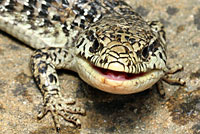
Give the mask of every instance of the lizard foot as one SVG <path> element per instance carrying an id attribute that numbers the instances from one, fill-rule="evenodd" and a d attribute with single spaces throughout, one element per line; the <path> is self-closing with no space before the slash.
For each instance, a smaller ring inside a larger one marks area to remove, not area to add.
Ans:
<path id="1" fill-rule="evenodd" d="M 179 78 L 172 77 L 174 76 L 172 75 L 178 72 L 183 70 L 183 66 L 179 64 L 175 65 L 174 67 L 170 68 L 168 68 L 167 72 L 166 70 L 166 75 L 161 79 L 169 84 L 174 85 L 179 85 L 184 86 L 186 83 L 183 79 Z"/>
<path id="2" fill-rule="evenodd" d="M 70 124 L 70 126 L 77 126 L 79 128 L 81 127 L 81 123 L 79 119 L 73 114 L 85 115 L 85 110 L 81 108 L 73 106 L 75 104 L 75 100 L 71 99 L 72 98 L 65 99 L 62 97 L 58 97 L 52 96 L 48 98 L 45 98 L 46 101 L 45 102 L 42 110 L 38 115 L 38 119 L 42 119 L 47 113 L 49 111 L 51 112 L 54 123 L 56 128 L 57 134 L 59 134 L 60 128 L 60 120 L 59 116 L 60 116 L 65 120 L 73 124 Z"/>
<path id="3" fill-rule="evenodd" d="M 163 81 L 171 85 L 177 85 L 184 86 L 186 83 L 183 79 L 179 78 L 173 77 L 174 74 L 178 72 L 183 70 L 183 66 L 179 64 L 176 65 L 171 68 L 167 67 L 169 68 L 166 68 L 165 72 L 165 76 L 159 81 L 157 83 L 158 90 L 161 96 L 164 97 L 165 95 L 165 90 L 163 86 Z"/>

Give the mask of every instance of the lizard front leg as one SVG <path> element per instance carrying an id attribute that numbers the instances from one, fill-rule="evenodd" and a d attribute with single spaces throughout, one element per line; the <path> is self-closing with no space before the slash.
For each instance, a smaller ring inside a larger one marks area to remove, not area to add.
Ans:
<path id="1" fill-rule="evenodd" d="M 77 117 L 72 114 L 85 114 L 85 112 L 83 109 L 71 106 L 76 102 L 73 99 L 69 98 L 66 99 L 61 95 L 59 83 L 58 76 L 56 72 L 56 69 L 65 68 L 69 69 L 74 67 L 74 61 L 73 54 L 71 54 L 69 50 L 62 48 L 47 48 L 43 49 L 37 49 L 31 58 L 32 72 L 34 76 L 35 80 L 41 91 L 43 95 L 44 102 L 44 106 L 43 109 L 39 115 L 38 114 L 39 119 L 43 118 L 47 113 L 49 111 L 51 112 L 56 128 L 56 130 L 59 134 L 60 127 L 59 120 L 59 116 L 63 117 L 66 120 L 80 127 L 81 124 L 79 119 L 75 118 Z"/>

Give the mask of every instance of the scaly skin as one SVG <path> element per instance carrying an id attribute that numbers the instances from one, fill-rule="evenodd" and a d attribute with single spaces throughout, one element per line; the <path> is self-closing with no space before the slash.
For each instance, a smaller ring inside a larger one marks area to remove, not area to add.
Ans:
<path id="1" fill-rule="evenodd" d="M 84 110 L 73 105 L 76 102 L 70 98 L 66 99 L 62 97 L 56 70 L 61 68 L 71 70 L 77 72 L 82 79 L 92 86 L 101 90 L 115 94 L 127 94 L 140 92 L 149 88 L 157 82 L 162 88 L 162 80 L 169 83 L 176 83 L 184 85 L 184 80 L 173 78 L 169 75 L 174 73 L 178 70 L 182 69 L 182 66 L 178 66 L 174 69 L 169 69 L 166 65 L 166 47 L 165 34 L 163 26 L 160 22 L 155 21 L 147 22 L 136 13 L 133 10 L 128 4 L 120 0 L 93 0 L 89 1 L 85 0 L 56 0 L 42 0 L 38 1 L 34 0 L 0 0 L 0 29 L 10 34 L 33 48 L 37 49 L 31 58 L 32 71 L 36 82 L 42 92 L 44 99 L 44 108 L 38 117 L 42 118 L 49 110 L 53 117 L 57 131 L 58 133 L 60 128 L 59 119 L 59 115 L 66 120 L 73 123 L 79 127 L 81 124 L 74 114 L 85 114 Z M 161 91 L 162 95 L 165 92 Z"/>

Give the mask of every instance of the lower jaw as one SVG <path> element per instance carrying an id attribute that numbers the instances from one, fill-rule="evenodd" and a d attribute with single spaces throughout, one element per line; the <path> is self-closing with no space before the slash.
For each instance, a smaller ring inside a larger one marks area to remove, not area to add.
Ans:
<path id="1" fill-rule="evenodd" d="M 102 74 L 95 70 L 90 74 L 90 78 L 84 79 L 86 78 L 81 78 L 92 86 L 106 92 L 114 94 L 128 94 L 137 93 L 145 90 L 153 86 L 160 78 L 163 74 L 163 72 L 158 70 L 156 70 L 146 73 L 138 74 L 137 77 L 132 77 L 129 79 L 124 80 L 120 79 L 120 80 L 111 79 Z"/>
<path id="2" fill-rule="evenodd" d="M 161 77 L 154 77 L 156 73 L 151 73 L 153 74 L 147 74 L 150 75 L 145 78 L 146 77 L 139 77 L 135 79 L 123 81 L 117 81 L 105 78 L 101 85 L 99 82 L 98 85 L 96 85 L 98 88 L 104 91 L 115 94 L 128 94 L 137 93 L 145 90 L 153 86 L 160 78 Z"/>
<path id="3" fill-rule="evenodd" d="M 149 72 L 143 74 L 139 76 L 131 78 L 132 79 L 120 80 L 111 79 L 107 77 L 106 77 L 101 73 L 95 69 L 94 70 L 93 66 L 84 60 L 83 59 L 79 59 L 75 70 L 83 80 L 92 86 L 101 90 L 107 92 L 114 94 L 130 94 L 140 92 L 145 90 L 149 88 L 153 85 L 163 76 L 164 76 L 164 72 L 161 70 L 153 70 Z"/>

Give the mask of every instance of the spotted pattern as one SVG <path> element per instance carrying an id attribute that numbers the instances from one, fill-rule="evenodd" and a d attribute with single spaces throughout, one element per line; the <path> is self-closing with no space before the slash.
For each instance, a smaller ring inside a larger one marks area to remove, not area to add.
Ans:
<path id="1" fill-rule="evenodd" d="M 60 129 L 59 116 L 79 127 L 81 126 L 80 120 L 73 114 L 79 114 L 84 115 L 85 111 L 81 108 L 74 106 L 75 101 L 70 98 L 64 99 L 61 94 L 58 77 L 56 70 L 63 68 L 77 72 L 83 80 L 95 87 L 108 92 L 124 94 L 139 92 L 144 90 L 150 87 L 161 79 L 169 83 L 177 82 L 183 85 L 185 82 L 180 79 L 173 79 L 168 73 L 172 74 L 177 71 L 170 72 L 166 65 L 166 45 L 164 27 L 160 22 L 156 21 L 147 22 L 140 16 L 126 3 L 122 0 L 0 0 L 0 29 L 17 38 L 36 50 L 31 58 L 31 66 L 34 77 L 37 84 L 41 90 L 44 98 L 44 107 L 37 118 L 43 118 L 49 110 L 52 115 L 58 134 Z M 110 81 L 102 77 L 92 66 L 118 72 L 122 72 L 135 75 L 140 77 L 132 80 L 122 81 Z M 178 69 L 183 68 L 179 66 Z"/>

